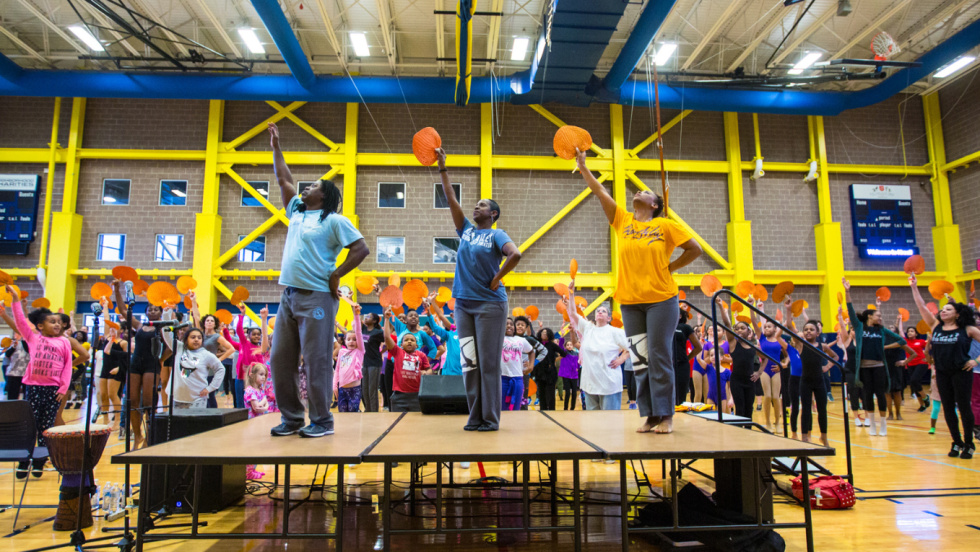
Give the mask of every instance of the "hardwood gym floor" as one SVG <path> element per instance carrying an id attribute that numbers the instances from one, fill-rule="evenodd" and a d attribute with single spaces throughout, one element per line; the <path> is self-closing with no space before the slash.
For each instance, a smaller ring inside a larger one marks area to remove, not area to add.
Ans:
<path id="1" fill-rule="evenodd" d="M 865 428 L 850 427 L 858 503 L 851 511 L 814 511 L 816 550 L 838 551 L 853 550 L 899 551 L 921 549 L 972 552 L 980 540 L 980 461 L 947 458 L 950 441 L 941 415 L 935 435 L 928 435 L 929 411 L 917 413 L 908 399 L 903 422 L 890 422 L 887 437 L 870 437 Z M 367 464 L 346 470 L 349 493 L 363 504 L 347 508 L 344 550 L 380 550 L 380 523 L 376 503 L 382 472 L 381 465 Z M 424 544 L 428 550 L 568 550 L 572 534 L 561 534 L 554 540 L 550 534 L 495 534 L 491 532 L 458 536 L 394 537 L 392 549 L 405 550 Z M 279 503 L 262 496 L 247 496 L 243 505 L 201 517 L 210 523 L 205 531 L 274 531 L 278 526 Z M 583 550 L 620 550 L 618 506 L 597 504 L 588 508 L 583 531 Z M 68 542 L 69 533 L 55 533 L 44 519 L 54 515 L 54 509 L 23 510 L 17 525 L 38 524 L 2 542 L 5 550 L 18 551 Z M 458 501 L 448 514 L 473 517 L 472 524 L 509 526 L 519 524 L 519 503 L 492 510 L 485 509 L 478 492 L 450 496 L 474 498 Z M 582 462 L 582 481 L 591 501 L 616 501 L 618 490 L 618 465 Z M 148 544 L 146 550 L 171 551 L 279 550 L 284 547 L 278 541 L 174 541 Z M 291 531 L 323 531 L 333 524 L 330 509 L 315 492 L 313 501 L 297 508 L 290 517 Z M 838 448 L 839 456 L 827 460 L 827 467 L 836 473 L 846 473 L 839 387 L 835 389 L 837 401 L 830 404 L 830 444 Z M 31 479 L 25 504 L 56 504 L 58 475 L 48 470 L 41 479 Z M 123 481 L 123 467 L 110 464 L 107 457 L 122 452 L 123 442 L 113 437 L 95 473 L 101 484 Z M 802 520 L 803 510 L 777 496 L 776 513 L 777 521 Z M 803 530 L 782 530 L 788 550 L 806 550 Z M 0 501 L 6 503 L 12 495 L 10 464 L 0 471 Z M 487 475 L 513 478 L 511 464 L 485 464 Z M 320 550 L 334 546 L 321 541 L 290 541 L 293 550 Z M 293 481 L 298 484 L 308 484 L 313 477 L 314 466 L 294 468 Z M 0 515 L 0 535 L 9 535 L 15 511 L 10 508 Z M 101 527 L 120 527 L 123 522 L 104 523 L 97 517 L 95 526 L 85 532 L 90 538 L 105 536 Z M 655 542 L 633 536 L 632 550 L 660 550 Z M 661 486 L 659 462 L 644 464 L 654 486 Z M 393 522 L 433 525 L 435 521 L 396 514 Z M 456 469 L 456 479 L 481 477 L 476 463 L 467 470 Z M 687 470 L 686 479 L 710 490 L 711 482 Z M 405 465 L 395 468 L 395 480 L 407 481 L 409 469 Z M 309 489 L 294 488 L 293 499 L 306 497 Z M 265 481 L 273 480 L 273 466 L 265 466 Z M 560 473 L 570 474 L 570 463 L 560 463 Z M 710 461 L 695 465 L 710 474 Z M 542 515 L 547 513 L 548 504 L 534 506 Z M 267 492 L 263 487 L 250 485 L 258 495 Z M 328 471 L 327 484 L 334 478 L 334 467 Z M 138 481 L 138 468 L 132 469 L 133 482 Z M 432 511 L 421 508 L 418 513 L 431 516 Z M 532 464 L 532 481 L 537 479 L 537 471 Z M 636 493 L 635 483 L 630 481 L 630 493 Z M 397 487 L 394 492 L 396 499 L 404 490 Z M 176 516 L 176 524 L 190 516 Z M 570 488 L 570 478 L 559 482 Z"/>

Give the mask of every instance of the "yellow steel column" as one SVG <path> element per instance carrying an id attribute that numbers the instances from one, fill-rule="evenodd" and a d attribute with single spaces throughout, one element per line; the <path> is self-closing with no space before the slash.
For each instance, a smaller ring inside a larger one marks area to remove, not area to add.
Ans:
<path id="1" fill-rule="evenodd" d="M 481 105 L 481 130 L 480 138 L 481 142 L 480 157 L 480 198 L 492 198 L 493 187 L 492 183 L 493 171 L 492 173 L 493 138 L 492 104 L 485 103 Z"/>
<path id="2" fill-rule="evenodd" d="M 204 313 L 215 313 L 218 293 L 214 286 L 215 270 L 220 267 L 216 262 L 221 254 L 221 235 L 222 219 L 218 212 L 220 177 L 217 161 L 222 136 L 224 100 L 211 100 L 209 105 L 208 130 L 205 157 L 203 195 L 201 212 L 196 215 L 192 276 L 199 284 L 195 291 L 198 304 Z"/>
<path id="3" fill-rule="evenodd" d="M 625 166 L 623 114 L 621 105 L 610 104 L 610 116 L 612 151 L 613 175 L 612 195 L 618 205 L 626 208 L 626 177 Z M 611 286 L 607 291 L 614 290 L 618 281 L 619 265 L 619 246 L 618 237 L 615 230 L 610 226 Z M 620 312 L 620 304 L 613 299 L 613 310 Z"/>
<path id="4" fill-rule="evenodd" d="M 49 237 L 52 199 L 59 144 L 58 143 L 58 134 L 60 118 L 61 102 L 61 97 L 55 97 L 51 136 L 49 147 L 48 173 L 46 182 L 44 207 L 42 219 L 42 232 L 39 259 L 39 267 L 47 269 L 47 253 Z"/>
<path id="5" fill-rule="evenodd" d="M 956 283 L 956 289 L 952 295 L 959 301 L 965 300 L 965 290 L 962 283 L 957 283 L 957 276 L 963 274 L 963 264 L 960 239 L 959 226 L 953 223 L 948 175 L 942 168 L 946 163 L 946 158 L 942 124 L 942 116 L 938 93 L 932 93 L 923 97 L 927 143 L 932 174 L 931 178 L 936 224 L 932 229 L 932 234 L 936 267 L 936 272 L 945 273 L 947 281 Z"/>
<path id="6" fill-rule="evenodd" d="M 726 158 L 729 166 L 728 171 L 728 192 L 730 208 L 730 221 L 727 225 L 728 258 L 734 269 L 734 279 L 736 283 L 745 280 L 754 281 L 754 271 L 753 248 L 751 229 L 751 221 L 745 220 L 743 183 L 737 113 L 731 112 L 725 112 L 723 116 L 726 148 Z"/>
<path id="7" fill-rule="evenodd" d="M 351 221 L 355 227 L 359 227 L 359 219 L 356 212 L 357 166 L 358 134 L 359 127 L 358 123 L 359 103 L 348 103 L 346 112 L 344 173 L 342 213 Z M 357 269 L 342 278 L 340 283 L 349 287 L 353 292 L 353 297 L 356 302 L 358 294 L 355 283 Z M 341 302 L 337 315 L 337 321 L 341 323 L 351 319 L 352 315 L 350 307 Z M 337 261 L 338 265 L 346 259 L 347 250 L 343 250 L 338 257 Z M 367 244 L 370 249 L 373 244 Z"/>
<path id="8" fill-rule="evenodd" d="M 53 214 L 51 218 L 51 228 L 55 229 L 50 235 L 49 261 L 45 283 L 45 295 L 50 301 L 53 309 L 62 308 L 74 311 L 76 302 L 76 277 L 71 273 L 78 268 L 78 264 L 83 217 L 75 213 L 78 194 L 78 184 L 80 165 L 78 151 L 81 146 L 84 127 L 86 100 L 82 98 L 74 98 L 73 103 L 68 147 L 66 154 L 66 169 L 61 211 Z"/>
<path id="9" fill-rule="evenodd" d="M 815 226 L 815 238 L 818 269 L 827 273 L 824 283 L 820 286 L 821 318 L 826 327 L 832 327 L 838 305 L 836 294 L 843 291 L 842 281 L 844 274 L 842 242 L 840 223 L 833 221 L 826 144 L 822 116 L 809 116 L 808 121 L 810 147 L 818 166 L 817 193 L 818 191 L 819 224 Z"/>

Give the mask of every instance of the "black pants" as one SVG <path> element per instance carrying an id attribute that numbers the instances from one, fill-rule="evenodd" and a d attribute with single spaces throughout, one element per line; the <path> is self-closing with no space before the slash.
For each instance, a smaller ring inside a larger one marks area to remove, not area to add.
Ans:
<path id="1" fill-rule="evenodd" d="M 217 408 L 216 393 L 213 391 L 209 393 L 207 401 L 207 408 Z M 213 381 L 213 376 L 207 376 L 208 387 Z M 171 378 L 174 375 L 172 369 Z M 156 401 L 153 403 L 156 404 Z"/>
<path id="2" fill-rule="evenodd" d="M 973 432 L 975 420 L 971 406 L 971 397 L 974 377 L 972 371 L 940 369 L 937 366 L 936 381 L 942 403 L 946 423 L 953 438 L 953 443 L 960 446 L 973 446 Z M 963 430 L 963 435 L 961 435 L 957 413 L 957 407 L 962 420 Z"/>
<path id="3" fill-rule="evenodd" d="M 790 428 L 794 434 L 797 430 L 797 423 L 799 415 L 801 402 L 801 376 L 794 376 L 790 375 L 788 388 L 782 387 L 786 390 L 784 393 L 784 404 L 788 401 L 791 405 Z M 809 412 L 810 408 L 808 403 L 804 403 L 804 410 Z M 824 399 L 826 403 L 826 397 Z"/>
<path id="4" fill-rule="evenodd" d="M 6 388 L 7 400 L 17 400 L 19 399 L 22 387 L 22 376 L 6 376 Z"/>
<path id="5" fill-rule="evenodd" d="M 863 391 L 857 388 L 854 372 L 850 372 L 844 371 L 844 379 L 846 386 L 850 408 L 852 412 L 860 410 L 866 410 L 863 404 Z"/>
<path id="6" fill-rule="evenodd" d="M 675 387 L 676 399 L 675 404 L 679 405 L 687 401 L 689 396 L 691 383 L 690 365 L 686 362 L 675 365 Z"/>
<path id="7" fill-rule="evenodd" d="M 222 389 L 225 394 L 233 393 L 234 389 L 234 366 L 230 360 L 227 360 L 222 363 L 225 369 L 223 382 L 222 385 Z"/>
<path id="8" fill-rule="evenodd" d="M 878 412 L 886 412 L 887 406 L 886 396 L 889 389 L 888 376 L 887 371 L 884 365 L 873 367 L 862 367 L 860 370 L 860 377 L 863 387 L 864 404 L 866 409 L 870 411 L 874 410 L 874 400 L 877 396 L 878 404 Z"/>
<path id="9" fill-rule="evenodd" d="M 925 364 L 917 364 L 909 367 L 909 385 L 913 394 L 921 399 L 926 399 L 922 394 L 923 389 L 922 382 L 924 378 L 929 372 L 929 367 Z"/>
<path id="10" fill-rule="evenodd" d="M 579 378 L 571 378 L 563 377 L 564 403 L 564 410 L 575 410 L 575 407 L 579 390 Z M 571 408 L 569 408 L 569 400 L 571 400 Z"/>
<path id="11" fill-rule="evenodd" d="M 802 433 L 807 434 L 811 433 L 813 425 L 811 403 L 815 401 L 817 406 L 818 416 L 818 423 L 821 434 L 826 434 L 828 430 L 827 403 L 828 402 L 827 391 L 824 386 L 824 382 L 821 377 L 819 380 L 811 381 L 801 379 L 799 384 L 800 396 L 800 401 L 802 404 L 802 412 L 801 429 Z"/>
<path id="12" fill-rule="evenodd" d="M 732 377 L 729 384 L 736 415 L 752 419 L 754 399 L 755 398 L 754 389 L 754 383 L 748 378 L 743 379 L 735 377 Z"/>
<path id="13" fill-rule="evenodd" d="M 59 387 L 55 386 L 31 385 L 25 386 L 25 395 L 32 409 L 35 420 L 37 439 L 37 446 L 46 446 L 46 440 L 43 434 L 46 430 L 54 426 L 55 420 L 60 404 L 56 397 Z"/>
<path id="14" fill-rule="evenodd" d="M 392 360 L 389 359 L 385 365 L 385 371 L 383 381 L 382 396 L 383 394 L 383 406 L 390 408 L 390 397 L 393 390 L 393 376 L 395 368 Z"/>
<path id="15" fill-rule="evenodd" d="M 540 406 L 540 410 L 544 411 L 547 410 L 551 411 L 555 410 L 556 392 L 556 387 L 557 381 L 549 383 L 537 383 L 537 395 L 539 399 Z"/>
<path id="16" fill-rule="evenodd" d="M 637 388 L 636 383 L 636 379 L 633 370 L 623 370 L 624 380 L 624 384 L 627 390 L 628 397 L 629 401 L 634 402 L 636 401 Z"/>

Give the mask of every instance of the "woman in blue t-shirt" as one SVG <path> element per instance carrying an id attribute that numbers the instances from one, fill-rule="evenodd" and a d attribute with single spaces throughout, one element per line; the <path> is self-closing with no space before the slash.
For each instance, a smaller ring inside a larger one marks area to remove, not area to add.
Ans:
<path id="1" fill-rule="evenodd" d="M 501 285 L 501 279 L 518 265 L 522 255 L 507 233 L 492 227 L 500 215 L 500 206 L 491 199 L 480 199 L 474 208 L 472 222 L 467 219 L 451 185 L 446 166 L 446 152 L 441 148 L 437 148 L 438 164 L 443 187 L 457 233 L 461 239 L 458 251 L 452 296 L 456 299 L 455 317 L 462 358 L 461 363 L 470 414 L 464 429 L 468 431 L 494 431 L 499 429 L 502 386 L 501 362 L 508 308 L 506 289 Z M 506 260 L 501 266 L 501 261 L 505 256 Z"/>

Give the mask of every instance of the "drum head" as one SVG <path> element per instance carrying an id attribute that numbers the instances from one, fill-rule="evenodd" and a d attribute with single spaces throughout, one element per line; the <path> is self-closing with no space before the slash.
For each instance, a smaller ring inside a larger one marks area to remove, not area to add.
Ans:
<path id="1" fill-rule="evenodd" d="M 50 428 L 44 432 L 45 436 L 61 437 L 79 435 L 84 435 L 85 429 L 85 424 L 70 424 L 68 425 L 58 426 Z M 90 434 L 96 435 L 107 434 L 111 432 L 110 426 L 102 424 L 90 424 L 89 428 Z"/>

